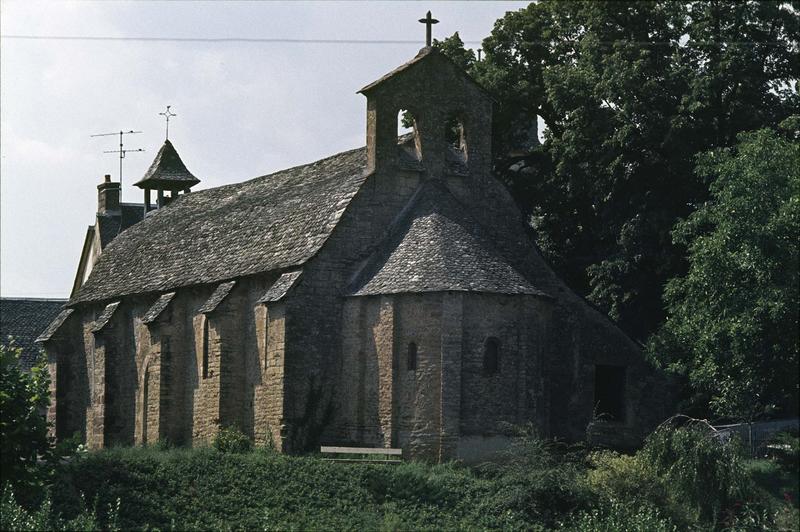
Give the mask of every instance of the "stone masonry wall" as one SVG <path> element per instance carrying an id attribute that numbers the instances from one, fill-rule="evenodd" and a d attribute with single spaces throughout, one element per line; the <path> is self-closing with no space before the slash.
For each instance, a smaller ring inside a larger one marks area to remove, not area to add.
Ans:
<path id="1" fill-rule="evenodd" d="M 284 303 L 274 303 L 268 306 L 260 304 L 256 311 L 259 343 L 260 363 L 261 384 L 254 385 L 254 434 L 256 443 L 260 445 L 271 445 L 280 450 L 284 449 L 283 440 L 286 433 L 284 418 L 285 385 L 284 380 L 286 312 Z"/>
<path id="2" fill-rule="evenodd" d="M 397 348 L 398 360 L 398 369 L 396 383 L 396 399 L 397 437 L 395 446 L 407 449 L 408 456 L 438 461 L 441 425 L 442 373 L 441 362 L 443 297 L 441 293 L 413 294 L 395 296 L 396 304 L 396 324 L 394 344 Z M 408 346 L 413 341 L 417 347 L 416 370 L 408 370 Z"/>
<path id="3" fill-rule="evenodd" d="M 54 338 L 45 345 L 50 355 L 56 396 L 50 417 L 56 420 L 58 438 L 68 437 L 76 430 L 83 432 L 90 447 L 153 443 L 163 438 L 175 444 L 208 443 L 222 426 L 236 426 L 262 443 L 281 443 L 283 422 L 283 387 L 284 315 L 283 304 L 274 304 L 268 317 L 266 306 L 255 303 L 278 276 L 274 275 L 243 280 L 208 316 L 197 313 L 216 287 L 208 286 L 180 290 L 154 322 L 145 325 L 141 320 L 158 296 L 125 298 L 105 327 L 97 333 L 90 332 L 104 305 L 80 308 L 62 328 L 62 335 Z M 205 379 L 202 374 L 204 342 L 208 353 L 208 369 Z"/>
<path id="4" fill-rule="evenodd" d="M 461 432 L 465 435 L 478 435 L 487 436 L 506 433 L 503 424 L 521 425 L 529 422 L 540 423 L 544 406 L 541 400 L 544 386 L 541 365 L 545 352 L 545 330 L 547 323 L 546 303 L 540 298 L 529 296 L 511 296 L 488 294 L 473 294 L 468 296 L 469 301 L 464 310 L 464 332 L 462 364 Z M 484 359 L 488 338 L 497 338 L 499 345 L 499 369 L 493 375 L 484 370 Z"/>
<path id="5" fill-rule="evenodd" d="M 551 303 L 536 297 L 451 292 L 347 298 L 342 322 L 343 348 L 341 365 L 336 375 L 337 401 L 328 443 L 402 447 L 409 458 L 443 461 L 457 457 L 462 436 L 492 437 L 503 434 L 503 423 L 518 425 L 533 422 L 544 434 L 548 429 L 542 368 Z M 500 371 L 494 375 L 486 375 L 483 366 L 485 343 L 490 336 L 500 341 Z M 416 345 L 416 367 L 409 367 L 409 345 Z"/>
<path id="6" fill-rule="evenodd" d="M 304 266 L 301 280 L 286 300 L 286 313 L 291 318 L 286 329 L 286 363 L 285 367 L 286 433 L 298 450 L 313 449 L 322 441 L 336 439 L 331 423 L 338 390 L 331 376 L 336 374 L 342 362 L 343 350 L 342 323 L 345 299 L 344 293 L 356 269 L 374 250 L 390 225 L 408 201 L 419 183 L 420 177 L 416 172 L 393 172 L 384 174 L 380 173 L 371 176 L 350 204 L 320 253 Z"/>
<path id="7" fill-rule="evenodd" d="M 60 440 L 78 433 L 85 438 L 86 430 L 86 415 L 90 400 L 88 382 L 87 362 L 82 342 L 74 342 L 75 338 L 81 338 L 80 320 L 74 315 L 68 318 L 56 335 L 42 346 L 47 354 L 50 379 L 51 404 L 47 413 L 47 419 L 51 424 L 51 435 Z"/>

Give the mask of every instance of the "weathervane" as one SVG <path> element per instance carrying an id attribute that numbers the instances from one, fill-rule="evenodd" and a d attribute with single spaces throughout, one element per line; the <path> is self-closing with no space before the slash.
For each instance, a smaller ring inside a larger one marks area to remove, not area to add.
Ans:
<path id="1" fill-rule="evenodd" d="M 123 160 L 125 157 L 127 152 L 142 152 L 145 150 L 140 148 L 136 149 L 131 149 L 125 150 L 123 147 L 123 135 L 128 134 L 138 134 L 143 132 L 131 130 L 129 131 L 122 131 L 110 133 L 98 134 L 92 135 L 89 137 L 97 137 L 115 135 L 119 135 L 119 150 L 112 150 L 102 152 L 104 153 L 119 153 L 119 161 L 120 167 L 119 171 L 120 187 L 120 202 L 122 199 L 122 194 L 123 164 Z"/>
<path id="2" fill-rule="evenodd" d="M 178 116 L 170 111 L 171 105 L 167 105 L 166 110 L 167 111 L 159 113 L 159 115 L 164 116 L 166 120 L 166 140 L 168 140 L 169 127 L 169 123 L 170 117 Z"/>
<path id="3" fill-rule="evenodd" d="M 437 23 L 440 21 L 433 19 L 430 11 L 428 11 L 426 17 L 422 19 L 419 19 L 419 22 L 426 24 L 426 47 L 432 47 L 432 25 Z"/>

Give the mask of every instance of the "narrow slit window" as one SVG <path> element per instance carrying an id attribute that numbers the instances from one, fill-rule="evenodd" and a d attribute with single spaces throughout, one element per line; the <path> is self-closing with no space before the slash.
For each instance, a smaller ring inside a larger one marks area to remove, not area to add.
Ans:
<path id="1" fill-rule="evenodd" d="M 500 364 L 500 341 L 495 337 L 489 337 L 485 343 L 483 365 L 484 373 L 487 375 L 493 375 L 499 372 Z"/>
<path id="2" fill-rule="evenodd" d="M 625 402 L 626 370 L 625 366 L 597 365 L 595 368 L 595 392 L 594 396 L 595 414 L 596 417 L 619 422 L 624 422 L 625 418 Z"/>
<path id="3" fill-rule="evenodd" d="M 208 319 L 205 315 L 203 318 L 202 343 L 202 378 L 207 379 L 209 375 L 209 326 Z"/>
<path id="4" fill-rule="evenodd" d="M 417 366 L 417 346 L 415 342 L 411 342 L 408 344 L 407 355 L 407 368 L 410 372 L 416 370 Z"/>
<path id="5" fill-rule="evenodd" d="M 266 371 L 269 366 L 269 312 L 267 309 L 264 313 L 264 371 Z"/>

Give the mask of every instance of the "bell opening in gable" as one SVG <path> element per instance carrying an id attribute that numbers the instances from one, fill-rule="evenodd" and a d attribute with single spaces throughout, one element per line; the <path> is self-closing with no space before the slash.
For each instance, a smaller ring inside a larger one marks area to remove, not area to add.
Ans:
<path id="1" fill-rule="evenodd" d="M 421 170 L 420 162 L 422 158 L 421 153 L 420 141 L 417 129 L 416 121 L 412 113 L 405 109 L 399 109 L 397 116 L 397 134 L 398 156 L 398 163 L 401 168 L 413 170 Z"/>
<path id="2" fill-rule="evenodd" d="M 467 138 L 464 122 L 459 113 L 451 113 L 445 121 L 444 126 L 445 147 L 446 151 L 445 158 L 448 173 L 459 175 L 465 175 L 468 173 Z"/>

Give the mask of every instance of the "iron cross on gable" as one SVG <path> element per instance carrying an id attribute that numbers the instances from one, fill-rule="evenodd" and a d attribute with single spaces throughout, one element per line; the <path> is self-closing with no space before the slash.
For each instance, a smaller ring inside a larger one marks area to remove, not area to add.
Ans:
<path id="1" fill-rule="evenodd" d="M 168 134 L 169 120 L 171 117 L 178 116 L 170 111 L 171 106 L 167 104 L 166 111 L 164 112 L 159 113 L 159 115 L 164 116 L 166 120 L 166 140 L 168 140 Z"/>
<path id="2" fill-rule="evenodd" d="M 428 11 L 426 17 L 422 19 L 419 19 L 419 22 L 426 24 L 426 47 L 432 46 L 432 25 L 438 23 L 439 21 L 433 18 L 430 11 Z"/>

